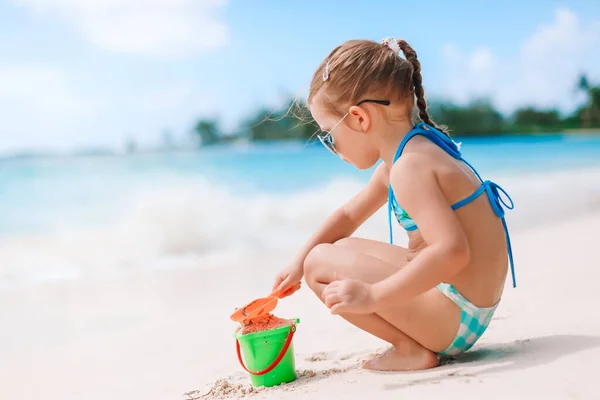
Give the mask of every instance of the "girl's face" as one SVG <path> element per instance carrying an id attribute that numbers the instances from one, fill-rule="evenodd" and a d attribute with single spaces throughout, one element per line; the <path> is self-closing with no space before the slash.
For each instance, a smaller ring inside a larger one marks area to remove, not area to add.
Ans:
<path id="1" fill-rule="evenodd" d="M 371 117 L 365 110 L 358 106 L 352 106 L 345 115 L 341 117 L 332 115 L 326 112 L 321 93 L 317 93 L 312 100 L 310 107 L 311 113 L 321 130 L 319 137 L 324 146 L 337 155 L 343 160 L 350 163 L 359 169 L 369 169 L 379 160 L 379 151 L 373 144 L 372 135 L 370 132 L 372 125 L 372 121 Z"/>

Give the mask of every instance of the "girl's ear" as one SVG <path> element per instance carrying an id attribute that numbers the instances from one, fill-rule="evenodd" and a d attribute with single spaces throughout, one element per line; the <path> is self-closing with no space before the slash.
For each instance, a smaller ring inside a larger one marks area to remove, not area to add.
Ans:
<path id="1" fill-rule="evenodd" d="M 359 106 L 351 106 L 349 110 L 349 115 L 352 116 L 351 121 L 351 127 L 356 130 L 366 133 L 370 128 L 372 123 L 372 119 L 370 114 L 363 108 Z"/>

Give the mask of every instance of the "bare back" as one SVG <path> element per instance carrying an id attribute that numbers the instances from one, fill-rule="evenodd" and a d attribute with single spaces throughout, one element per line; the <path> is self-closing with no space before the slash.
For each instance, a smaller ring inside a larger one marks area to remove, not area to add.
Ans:
<path id="1" fill-rule="evenodd" d="M 488 307 L 497 303 L 501 297 L 507 273 L 508 260 L 506 239 L 501 219 L 496 216 L 490 204 L 487 194 L 484 192 L 473 201 L 455 211 L 457 217 L 467 237 L 470 253 L 470 259 L 468 265 L 450 279 L 449 283 L 453 284 L 466 298 L 479 307 Z M 440 188 L 449 206 L 466 198 L 472 194 L 481 186 L 481 182 L 469 167 L 462 161 L 454 158 L 426 138 L 417 136 L 406 145 L 403 154 L 408 156 L 412 152 L 418 152 L 420 157 L 427 157 L 427 163 L 434 172 Z M 408 232 L 409 243 L 408 261 L 412 259 L 428 245 L 417 228 L 416 230 Z"/>

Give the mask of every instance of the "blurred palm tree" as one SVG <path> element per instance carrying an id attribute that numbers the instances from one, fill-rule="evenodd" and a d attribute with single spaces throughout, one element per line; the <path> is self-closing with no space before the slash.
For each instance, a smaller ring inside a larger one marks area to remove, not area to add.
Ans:
<path id="1" fill-rule="evenodd" d="M 194 131 L 199 137 L 201 141 L 201 146 L 216 144 L 219 140 L 219 133 L 217 121 L 213 120 L 201 119 L 203 120 L 199 120 L 195 126 Z"/>
<path id="2" fill-rule="evenodd" d="M 594 126 L 600 126 L 600 86 L 593 86 L 590 82 L 585 73 L 582 73 L 578 79 L 576 87 L 578 91 L 583 92 L 587 97 L 585 105 L 580 110 L 579 115 L 582 127 L 587 128 Z"/>
<path id="3" fill-rule="evenodd" d="M 506 128 L 504 119 L 501 113 L 495 109 L 490 100 L 486 99 L 475 99 L 465 106 L 455 104 L 448 101 L 432 101 L 429 105 L 428 110 L 435 121 L 449 127 L 451 133 L 459 135 L 478 135 L 499 134 L 504 132 Z"/>

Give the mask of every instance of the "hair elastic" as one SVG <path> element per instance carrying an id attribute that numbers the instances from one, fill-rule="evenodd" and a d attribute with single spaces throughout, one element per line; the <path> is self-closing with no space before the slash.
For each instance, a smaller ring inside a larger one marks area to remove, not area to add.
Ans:
<path id="1" fill-rule="evenodd" d="M 325 68 L 323 72 L 322 77 L 323 81 L 327 81 L 329 78 L 329 60 L 326 64 Z"/>
<path id="2" fill-rule="evenodd" d="M 392 38 L 385 38 L 382 40 L 382 44 L 387 45 L 388 48 L 394 52 L 394 54 L 399 55 L 399 54 L 401 50 L 399 45 L 398 44 L 396 39 Z"/>

